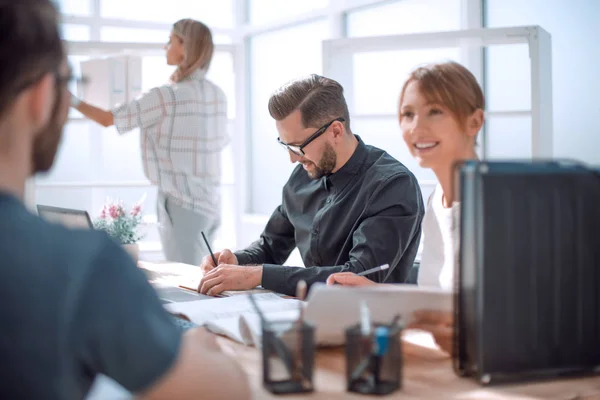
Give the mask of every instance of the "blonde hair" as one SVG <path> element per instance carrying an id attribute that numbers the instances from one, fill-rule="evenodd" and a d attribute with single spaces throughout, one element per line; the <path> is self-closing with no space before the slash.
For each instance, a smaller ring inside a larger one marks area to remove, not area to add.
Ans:
<path id="1" fill-rule="evenodd" d="M 178 82 L 185 78 L 198 69 L 206 71 L 209 67 L 213 56 L 214 46 L 211 31 L 206 25 L 198 21 L 191 19 L 183 19 L 176 22 L 173 26 L 173 33 L 182 40 L 184 48 L 184 59 L 171 76 L 171 81 Z"/>
<path id="2" fill-rule="evenodd" d="M 464 126 L 468 117 L 472 115 L 478 109 L 484 109 L 485 105 L 484 96 L 482 90 L 473 74 L 466 68 L 460 64 L 455 62 L 446 62 L 426 65 L 415 69 L 409 76 L 402 89 L 400 97 L 399 107 L 402 107 L 405 92 L 408 84 L 414 81 L 418 83 L 420 91 L 428 102 L 440 104 L 448 109 L 456 118 L 461 126 Z"/>

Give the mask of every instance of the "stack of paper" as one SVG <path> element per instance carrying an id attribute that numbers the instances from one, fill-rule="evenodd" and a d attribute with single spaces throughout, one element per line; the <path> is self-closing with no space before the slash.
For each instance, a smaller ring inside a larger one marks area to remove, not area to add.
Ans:
<path id="1" fill-rule="evenodd" d="M 336 345 L 344 343 L 345 329 L 358 323 L 360 314 L 360 302 L 365 301 L 370 310 L 371 319 L 375 322 L 388 323 L 397 315 L 401 315 L 403 323 L 409 323 L 413 312 L 417 310 L 432 310 L 452 312 L 453 297 L 451 292 L 437 289 L 425 289 L 412 285 L 380 285 L 360 288 L 337 286 L 328 286 L 317 284 L 312 287 L 305 306 L 305 320 L 315 326 L 316 343 L 320 345 Z M 234 296 L 232 297 L 170 304 L 164 305 L 168 310 L 185 314 L 194 322 L 216 333 L 221 334 L 248 345 L 260 345 L 261 327 L 260 321 L 247 296 Z M 297 300 L 283 298 L 275 293 L 262 293 L 254 295 L 262 312 L 267 320 L 296 320 L 299 315 L 299 310 L 303 303 Z"/>
<path id="2" fill-rule="evenodd" d="M 259 318 L 247 295 L 245 296 L 235 296 L 205 300 L 166 304 L 165 308 L 172 312 L 182 313 L 190 318 L 195 323 L 202 326 L 215 333 L 224 335 L 244 344 L 260 346 L 261 327 Z M 267 320 L 297 320 L 302 302 L 291 299 L 285 299 L 273 293 L 260 293 L 253 295 L 261 311 Z"/>

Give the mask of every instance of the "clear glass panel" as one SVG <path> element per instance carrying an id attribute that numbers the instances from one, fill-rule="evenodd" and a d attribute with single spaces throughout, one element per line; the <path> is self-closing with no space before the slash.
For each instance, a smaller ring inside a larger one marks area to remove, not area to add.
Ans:
<path id="1" fill-rule="evenodd" d="M 259 24 L 271 21 L 274 21 L 292 16 L 309 12 L 315 10 L 322 9 L 328 6 L 329 0 L 315 0 L 293 1 L 287 1 L 283 8 L 281 0 L 249 0 L 249 22 L 252 24 Z"/>
<path id="2" fill-rule="evenodd" d="M 180 0 L 172 0 L 164 2 L 149 3 L 147 0 L 101 0 L 101 5 L 100 9 L 102 17 L 130 20 L 138 20 L 169 23 L 174 23 L 178 20 L 184 18 L 191 18 L 199 20 L 212 27 L 227 28 L 233 28 L 233 13 L 232 0 L 224 0 L 214 1 L 204 0 L 200 1 Z"/>
<path id="3" fill-rule="evenodd" d="M 235 183 L 234 157 L 232 144 L 231 143 L 222 151 L 221 162 L 222 167 L 221 174 L 221 181 L 223 185 Z M 230 120 L 228 124 L 228 130 L 231 138 L 231 142 L 236 141 L 235 134 L 235 122 Z"/>
<path id="4" fill-rule="evenodd" d="M 388 117 L 370 118 L 351 117 L 352 123 L 352 131 L 356 134 L 360 136 L 365 143 L 379 148 L 387 152 L 402 163 L 412 172 L 419 181 L 437 180 L 431 169 L 422 169 L 411 155 L 403 139 L 397 118 Z"/>
<path id="5" fill-rule="evenodd" d="M 236 242 L 235 219 L 235 197 L 238 193 L 235 186 L 231 185 L 223 185 L 221 188 L 221 225 L 216 234 L 214 247 L 218 249 L 227 248 L 235 248 Z"/>
<path id="6" fill-rule="evenodd" d="M 101 41 L 116 42 L 121 42 L 156 43 L 167 43 L 169 39 L 170 30 L 130 28 L 108 26 L 101 28 Z"/>
<path id="7" fill-rule="evenodd" d="M 62 14 L 79 15 L 86 16 L 91 14 L 91 0 L 52 0 L 57 5 L 59 9 Z"/>
<path id="8" fill-rule="evenodd" d="M 167 65 L 165 56 L 144 56 L 142 59 L 142 91 L 146 92 L 156 87 L 164 85 L 169 83 L 169 79 L 175 68 L 175 67 Z"/>
<path id="9" fill-rule="evenodd" d="M 528 44 L 514 44 L 512 45 L 501 45 L 491 46 L 487 48 L 486 76 L 486 93 L 487 109 L 493 111 L 522 110 L 531 110 L 531 68 L 528 48 Z"/>
<path id="10" fill-rule="evenodd" d="M 569 29 L 573 27 L 571 18 L 565 18 L 566 14 L 574 18 L 573 9 L 568 3 L 560 3 L 548 4 L 543 0 L 528 1 L 516 0 L 486 0 L 484 9 L 486 25 L 491 28 L 513 26 L 540 25 L 546 27 L 551 21 L 562 22 L 565 28 Z M 589 10 L 587 7 L 578 8 L 580 13 L 588 14 Z M 588 4 L 599 4 L 594 0 L 587 0 Z M 595 21 L 595 16 L 592 12 L 589 19 Z M 556 31 L 551 28 L 550 32 Z"/>
<path id="11" fill-rule="evenodd" d="M 494 28 L 499 27 L 539 25 L 551 34 L 552 60 L 553 152 L 554 157 L 577 159 L 591 164 L 600 165 L 600 139 L 596 118 L 599 110 L 597 95 L 600 91 L 600 79 L 597 79 L 600 62 L 600 54 L 597 39 L 600 35 L 600 25 L 597 20 L 600 15 L 600 2 L 596 0 L 582 0 L 575 3 L 567 1 L 556 1 L 550 2 L 542 0 L 529 1 L 517 0 L 485 0 L 485 19 L 487 27 Z"/>
<path id="12" fill-rule="evenodd" d="M 69 65 L 72 69 L 73 73 L 76 77 L 81 77 L 81 62 L 91 59 L 89 56 L 68 56 Z M 70 118 L 81 118 L 84 116 L 80 112 L 71 107 L 68 114 Z M 73 94 L 78 95 L 80 94 L 76 81 L 69 82 L 69 89 Z"/>
<path id="13" fill-rule="evenodd" d="M 357 114 L 396 115 L 401 88 L 409 74 L 412 70 L 420 65 L 427 63 L 446 61 L 460 61 L 460 49 L 454 48 L 443 48 L 439 49 L 410 50 L 380 52 L 358 53 L 353 55 L 353 89 L 354 97 L 348 100 L 351 110 Z"/>
<path id="14" fill-rule="evenodd" d="M 63 40 L 72 41 L 90 41 L 90 28 L 88 25 L 70 24 L 61 24 L 60 27 Z"/>
<path id="15" fill-rule="evenodd" d="M 461 0 L 399 0 L 357 10 L 347 14 L 347 32 L 349 37 L 371 36 L 442 31 L 457 30 L 461 28 Z"/>
<path id="16" fill-rule="evenodd" d="M 235 118 L 236 103 L 235 78 L 233 55 L 228 52 L 215 52 L 209 69 L 207 75 L 207 79 L 218 85 L 225 93 L 228 104 L 228 118 Z"/>
<path id="17" fill-rule="evenodd" d="M 219 34 L 214 34 L 213 32 L 213 40 L 214 44 L 229 44 L 233 43 L 233 39 L 231 35 Z"/>
<path id="18" fill-rule="evenodd" d="M 102 130 L 100 133 L 102 139 L 101 150 L 101 162 L 98 180 L 103 181 L 145 181 L 146 179 L 143 171 L 141 155 L 139 128 L 120 136 L 114 127 L 110 127 Z"/>
<path id="19" fill-rule="evenodd" d="M 101 27 L 101 41 L 121 42 L 156 43 L 167 43 L 171 30 L 155 29 L 132 28 L 109 26 Z M 213 42 L 216 44 L 232 44 L 232 36 L 221 34 L 213 34 Z"/>
<path id="20" fill-rule="evenodd" d="M 290 80 L 313 73 L 321 73 L 322 65 L 321 42 L 328 37 L 328 24 L 323 20 L 273 32 L 267 33 L 253 37 L 250 41 L 250 84 L 251 88 L 249 101 L 251 117 L 251 138 L 250 155 L 252 176 L 249 188 L 251 193 L 251 210 L 255 213 L 270 215 L 281 199 L 281 190 L 293 168 L 287 153 L 280 148 L 276 141 L 278 135 L 274 121 L 268 113 L 268 100 L 272 92 Z"/>
<path id="21" fill-rule="evenodd" d="M 73 121 L 66 124 L 63 133 L 62 141 L 56 156 L 53 168 L 46 174 L 41 174 L 36 177 L 36 181 L 45 182 L 87 181 L 93 172 L 93 167 L 91 161 L 92 156 L 91 133 L 90 127 L 92 123 L 87 121 Z"/>
<path id="22" fill-rule="evenodd" d="M 531 117 L 527 116 L 511 117 L 505 117 L 498 116 L 494 117 L 488 117 L 486 121 L 486 147 L 488 159 L 530 159 L 532 156 L 531 129 Z"/>

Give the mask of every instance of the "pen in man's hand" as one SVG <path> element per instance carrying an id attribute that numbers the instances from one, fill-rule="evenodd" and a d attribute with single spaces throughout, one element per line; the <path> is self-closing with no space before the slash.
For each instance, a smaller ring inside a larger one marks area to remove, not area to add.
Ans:
<path id="1" fill-rule="evenodd" d="M 205 235 L 203 231 L 201 231 L 202 236 L 209 251 L 213 261 L 215 265 L 215 267 L 218 266 L 218 262 L 213 252 Z"/>
<path id="2" fill-rule="evenodd" d="M 388 269 L 389 268 L 389 264 L 385 264 L 383 265 L 366 270 L 361 272 L 356 275 L 360 276 L 363 276 L 376 272 Z"/>

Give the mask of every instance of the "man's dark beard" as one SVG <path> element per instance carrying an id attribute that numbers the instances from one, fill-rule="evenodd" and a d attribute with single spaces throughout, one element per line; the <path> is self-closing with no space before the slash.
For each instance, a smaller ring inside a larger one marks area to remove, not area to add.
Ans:
<path id="1" fill-rule="evenodd" d="M 321 159 L 317 164 L 312 163 L 316 167 L 314 172 L 312 173 L 309 172 L 309 177 L 312 179 L 318 179 L 324 176 L 330 175 L 335 167 L 337 160 L 337 155 L 329 143 L 325 143 L 325 147 L 323 155 Z"/>
<path id="2" fill-rule="evenodd" d="M 41 129 L 36 138 L 33 145 L 32 163 L 33 167 L 33 173 L 44 172 L 48 171 L 52 166 L 54 162 L 62 136 L 63 127 L 66 121 L 68 110 L 68 106 L 65 101 L 64 90 L 58 86 L 55 88 L 56 92 L 55 101 L 50 119 L 47 125 Z"/>

